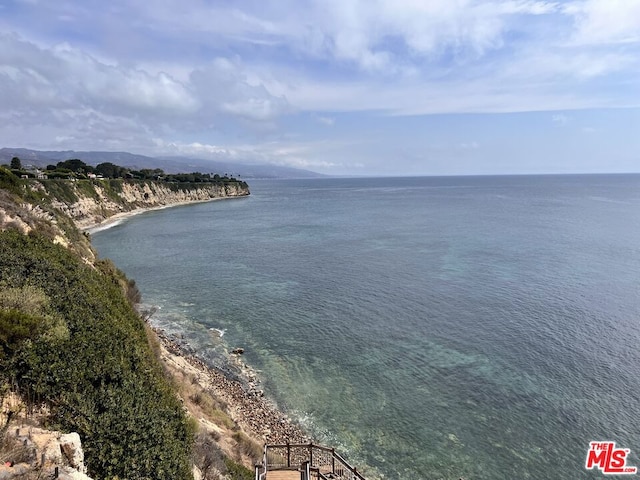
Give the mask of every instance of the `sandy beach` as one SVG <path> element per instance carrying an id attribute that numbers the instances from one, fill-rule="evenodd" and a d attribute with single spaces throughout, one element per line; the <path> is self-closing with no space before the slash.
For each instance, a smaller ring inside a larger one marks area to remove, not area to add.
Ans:
<path id="1" fill-rule="evenodd" d="M 218 198 L 213 198 L 205 200 L 198 200 L 179 202 L 151 207 L 142 207 L 129 211 L 116 213 L 97 223 L 92 223 L 85 225 L 80 224 L 76 220 L 76 224 L 81 231 L 89 233 L 89 234 L 111 228 L 130 218 L 147 212 L 182 206 L 228 199 L 237 197 L 222 197 Z"/>

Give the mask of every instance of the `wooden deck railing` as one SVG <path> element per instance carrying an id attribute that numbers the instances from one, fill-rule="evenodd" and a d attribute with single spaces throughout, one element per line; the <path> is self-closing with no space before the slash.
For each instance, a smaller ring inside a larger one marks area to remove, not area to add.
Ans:
<path id="1" fill-rule="evenodd" d="M 255 466 L 255 480 L 268 480 L 268 472 L 288 470 L 301 472 L 301 480 L 366 480 L 363 476 L 332 448 L 321 446 L 310 443 L 304 444 L 265 445 L 263 453 L 263 463 Z"/>

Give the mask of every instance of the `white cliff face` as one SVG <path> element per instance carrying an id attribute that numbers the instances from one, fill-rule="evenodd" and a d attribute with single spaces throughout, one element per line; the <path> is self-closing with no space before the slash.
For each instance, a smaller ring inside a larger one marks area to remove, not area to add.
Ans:
<path id="1" fill-rule="evenodd" d="M 82 229 L 97 224 L 118 213 L 128 212 L 143 208 L 150 208 L 184 203 L 204 201 L 221 198 L 229 198 L 250 195 L 247 186 L 240 183 L 186 184 L 168 184 L 156 182 L 120 182 L 117 189 L 110 188 L 108 183 L 98 180 L 97 181 L 67 182 L 66 186 L 73 195 L 66 195 L 66 200 L 59 196 L 51 199 L 51 206 L 72 218 L 77 226 Z M 53 194 L 48 187 L 47 182 L 34 182 L 33 190 Z M 68 201 L 72 197 L 77 199 L 74 201 Z"/>
<path id="2" fill-rule="evenodd" d="M 59 439 L 60 448 L 62 452 L 67 459 L 71 467 L 81 473 L 86 474 L 87 470 L 84 461 L 84 454 L 79 434 L 75 432 L 61 435 Z"/>
<path id="3" fill-rule="evenodd" d="M 4 442 L 8 444 L 16 444 L 15 448 L 9 450 L 6 458 L 8 463 L 0 466 L 0 479 L 39 478 L 53 478 L 57 471 L 59 479 L 92 480 L 86 474 L 87 469 L 84 463 L 84 456 L 80 436 L 74 432 L 67 434 L 31 426 L 23 425 L 13 430 L 5 436 Z M 13 463 L 16 459 L 20 463 Z"/>

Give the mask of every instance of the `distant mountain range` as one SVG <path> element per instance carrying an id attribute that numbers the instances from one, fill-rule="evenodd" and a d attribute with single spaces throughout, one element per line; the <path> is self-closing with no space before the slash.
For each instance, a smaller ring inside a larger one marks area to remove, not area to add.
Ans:
<path id="1" fill-rule="evenodd" d="M 78 151 L 41 151 L 22 148 L 5 148 L 0 148 L 0 164 L 8 164 L 14 156 L 20 158 L 23 165 L 30 165 L 41 167 L 61 161 L 77 158 L 90 165 L 94 166 L 100 163 L 109 162 L 135 170 L 160 168 L 169 173 L 187 173 L 194 172 L 226 174 L 244 179 L 259 178 L 318 178 L 326 176 L 315 172 L 294 168 L 263 164 L 256 165 L 217 161 L 184 157 L 152 157 L 124 152 Z"/>

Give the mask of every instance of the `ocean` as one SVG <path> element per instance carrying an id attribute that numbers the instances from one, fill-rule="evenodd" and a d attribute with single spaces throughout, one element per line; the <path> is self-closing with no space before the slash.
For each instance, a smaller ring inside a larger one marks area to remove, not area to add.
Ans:
<path id="1" fill-rule="evenodd" d="M 203 358 L 222 364 L 230 347 L 244 347 L 244 360 L 260 372 L 265 393 L 323 443 L 334 446 L 373 479 L 553 479 L 602 478 L 602 471 L 584 469 L 590 441 L 615 441 L 618 447 L 630 449 L 627 466 L 640 466 L 640 175 L 565 175 L 561 176 L 521 176 L 260 180 L 251 181 L 251 197 L 190 205 L 145 213 L 91 236 L 95 248 L 137 282 L 145 304 L 158 307 L 152 321 L 168 331 L 182 334 Z"/>

